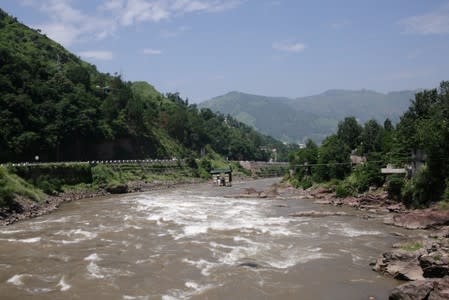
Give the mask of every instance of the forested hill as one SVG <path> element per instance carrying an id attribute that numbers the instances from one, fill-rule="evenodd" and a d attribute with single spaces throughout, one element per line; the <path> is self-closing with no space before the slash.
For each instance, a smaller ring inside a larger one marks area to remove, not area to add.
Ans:
<path id="1" fill-rule="evenodd" d="M 199 107 L 204 107 L 230 115 L 264 133 L 283 140 L 291 142 L 303 141 L 309 138 L 319 142 L 327 136 L 336 130 L 338 122 L 348 116 L 354 116 L 363 123 L 371 119 L 375 119 L 381 122 L 387 118 L 395 122 L 399 121 L 399 116 L 406 111 L 416 91 L 404 91 L 385 94 L 367 90 L 354 91 L 346 90 L 330 90 L 318 95 L 293 99 L 281 97 L 266 97 L 236 92 L 232 92 L 201 103 Z"/>
<path id="2" fill-rule="evenodd" d="M 268 159 L 270 155 L 268 149 L 277 148 L 278 152 L 285 153 L 287 148 L 277 140 L 261 134 L 230 117 L 214 113 L 208 109 L 199 109 L 176 94 L 163 95 L 146 82 L 125 82 L 118 74 L 112 75 L 98 72 L 95 66 L 85 62 L 39 32 L 20 23 L 0 9 L 0 161 L 30 161 L 38 154 L 43 161 L 156 158 L 196 156 L 203 150 L 218 153 L 231 159 Z"/>

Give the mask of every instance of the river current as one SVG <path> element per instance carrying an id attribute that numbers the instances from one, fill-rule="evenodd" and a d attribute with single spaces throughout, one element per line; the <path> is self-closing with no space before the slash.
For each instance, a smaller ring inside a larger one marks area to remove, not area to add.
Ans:
<path id="1" fill-rule="evenodd" d="M 243 199 L 223 198 L 227 194 L 235 194 L 250 186 L 262 191 L 277 180 L 267 179 L 236 184 L 231 188 L 219 188 L 209 184 L 195 185 L 168 190 L 84 200 L 63 205 L 59 210 L 51 214 L 6 227 L 0 227 L 0 299 L 194 299 L 368 299 L 371 295 L 377 299 L 386 299 L 389 291 L 399 283 L 394 280 L 385 278 L 370 270 L 369 263 L 399 239 L 393 232 L 402 231 L 385 225 L 378 220 L 366 219 L 359 216 L 336 216 L 321 218 L 300 218 L 288 217 L 292 213 L 305 210 L 330 210 L 335 209 L 314 204 L 312 200 L 286 199 Z"/>

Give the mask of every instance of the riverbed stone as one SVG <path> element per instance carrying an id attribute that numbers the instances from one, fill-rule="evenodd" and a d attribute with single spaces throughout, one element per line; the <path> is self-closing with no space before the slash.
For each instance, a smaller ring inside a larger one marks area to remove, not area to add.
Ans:
<path id="1" fill-rule="evenodd" d="M 422 210 L 415 210 L 408 213 L 394 215 L 391 220 L 391 224 L 396 226 L 403 227 L 409 229 L 424 229 L 433 228 L 438 226 L 449 225 L 449 210 L 441 211 L 443 210 L 427 209 Z"/>
<path id="2" fill-rule="evenodd" d="M 412 282 L 401 285 L 395 288 L 391 293 L 389 300 L 438 300 L 449 299 L 449 277 L 447 277 L 442 279 L 422 280 Z"/>
<path id="3" fill-rule="evenodd" d="M 385 253 L 380 256 L 377 260 L 375 266 L 374 264 L 373 270 L 384 274 L 390 277 L 400 280 L 405 280 L 409 281 L 418 280 L 424 279 L 423 271 L 417 259 L 420 256 L 426 253 L 424 249 L 420 249 L 413 251 L 409 251 L 399 248 Z"/>
<path id="4" fill-rule="evenodd" d="M 447 252 L 445 253 L 442 251 L 435 251 L 428 254 L 423 255 L 419 257 L 419 261 L 420 265 L 423 270 L 424 277 L 429 278 L 442 278 L 449 275 L 449 264 L 448 266 L 449 258 Z"/>
<path id="5" fill-rule="evenodd" d="M 294 217 L 319 217 L 338 216 L 348 216 L 349 214 L 345 212 L 337 211 L 303 211 L 301 212 L 297 212 L 289 215 L 289 216 Z"/>

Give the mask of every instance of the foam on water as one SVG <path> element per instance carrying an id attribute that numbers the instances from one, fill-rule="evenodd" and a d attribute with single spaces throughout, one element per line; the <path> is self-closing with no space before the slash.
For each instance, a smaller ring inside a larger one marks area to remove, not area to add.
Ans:
<path id="1" fill-rule="evenodd" d="M 191 242 L 196 242 L 206 245 L 214 259 L 196 258 L 192 257 L 184 258 L 183 262 L 192 265 L 201 270 L 201 274 L 209 277 L 214 269 L 226 266 L 236 266 L 249 260 L 265 268 L 287 269 L 299 263 L 305 263 L 312 260 L 332 258 L 336 255 L 321 253 L 321 249 L 314 248 L 306 249 L 288 244 L 288 237 L 296 237 L 303 236 L 301 226 L 305 226 L 309 220 L 300 220 L 282 216 L 270 216 L 272 209 L 272 203 L 268 201 L 261 201 L 257 199 L 236 199 L 217 197 L 189 196 L 189 201 L 179 201 L 184 197 L 174 194 L 160 196 L 140 196 L 137 200 L 139 214 L 143 214 L 147 220 L 155 223 L 162 231 L 157 235 L 162 236 L 168 233 L 175 241 L 187 239 Z M 218 243 L 215 239 L 223 240 Z"/>
<path id="2" fill-rule="evenodd" d="M 243 200 L 215 197 L 192 196 L 192 198 L 185 202 L 178 201 L 181 197 L 174 196 L 148 197 L 139 197 L 137 201 L 139 205 L 137 208 L 139 212 L 147 212 L 147 220 L 151 221 L 155 221 L 157 225 L 163 227 L 172 224 L 180 225 L 180 229 L 171 233 L 174 239 L 190 238 L 213 231 L 247 230 L 247 232 L 263 233 L 287 236 L 296 234 L 285 225 L 291 223 L 290 219 L 282 217 L 266 217 L 266 211 L 269 206 L 260 204 L 262 202 L 255 200 Z"/>
<path id="3" fill-rule="evenodd" d="M 348 237 L 358 237 L 363 236 L 378 235 L 383 234 L 379 231 L 371 230 L 362 230 L 351 227 L 347 226 L 349 225 L 343 225 L 345 226 L 337 227 L 333 228 L 329 233 L 329 234 L 340 235 Z"/>
<path id="4" fill-rule="evenodd" d="M 7 241 L 10 242 L 27 243 L 27 244 L 31 243 L 35 243 L 40 242 L 42 238 L 40 237 L 32 237 L 34 238 L 18 239 L 11 238 L 5 239 L 0 239 L 1 240 Z"/>
<path id="5" fill-rule="evenodd" d="M 17 274 L 11 277 L 11 278 L 7 280 L 7 282 L 16 286 L 20 286 L 24 284 L 22 280 L 25 277 L 30 276 L 32 275 L 26 274 Z"/>
<path id="6" fill-rule="evenodd" d="M 165 295 L 162 296 L 162 300 L 189 299 L 194 296 L 196 296 L 200 295 L 206 291 L 219 286 L 221 285 L 205 284 L 200 284 L 196 282 L 192 281 L 186 281 L 185 284 L 186 289 L 176 289 L 169 291 L 169 294 Z"/>
<path id="7" fill-rule="evenodd" d="M 71 229 L 73 230 L 68 230 L 58 231 L 54 233 L 54 235 L 59 236 L 63 236 L 69 239 L 55 240 L 50 240 L 55 243 L 70 244 L 76 244 L 82 242 L 82 241 L 91 240 L 97 237 L 97 233 L 84 230 L 80 229 Z"/>
<path id="8" fill-rule="evenodd" d="M 101 274 L 100 268 L 96 263 L 96 262 L 101 260 L 101 258 L 96 254 L 98 253 L 94 253 L 84 258 L 85 261 L 89 261 L 89 263 L 86 268 L 87 268 L 88 273 L 91 278 L 95 278 L 100 279 L 105 277 L 103 276 L 105 275 Z"/>
<path id="9" fill-rule="evenodd" d="M 60 280 L 57 285 L 58 286 L 60 287 L 60 291 L 64 292 L 65 291 L 69 290 L 71 287 L 71 285 L 67 284 L 65 281 L 65 277 L 63 276 Z"/>
<path id="10" fill-rule="evenodd" d="M 8 229 L 4 230 L 0 230 L 0 234 L 5 234 L 9 235 L 10 234 L 15 234 L 25 232 L 25 230 L 11 230 Z"/>

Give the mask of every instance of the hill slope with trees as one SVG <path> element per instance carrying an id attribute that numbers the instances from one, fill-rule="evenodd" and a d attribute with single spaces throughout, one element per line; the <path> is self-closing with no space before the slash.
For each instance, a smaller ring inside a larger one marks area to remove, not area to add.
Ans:
<path id="1" fill-rule="evenodd" d="M 99 72 L 94 65 L 87 63 L 41 33 L 22 24 L 0 9 L 0 162 L 21 161 L 32 161 L 37 154 L 44 161 L 57 161 L 111 159 L 161 158 L 195 156 L 208 149 L 230 159 L 267 160 L 271 153 L 265 149 L 277 148 L 286 157 L 287 149 L 281 142 L 257 132 L 253 129 L 231 117 L 214 113 L 208 109 L 199 109 L 176 93 L 163 95 L 148 83 L 124 81 L 119 74 L 112 75 Z"/>
<path id="2" fill-rule="evenodd" d="M 266 97 L 236 92 L 232 92 L 201 103 L 199 106 L 230 115 L 264 133 L 288 142 L 299 142 L 311 139 L 319 143 L 327 136 L 336 130 L 338 121 L 348 116 L 354 116 L 362 123 L 374 118 L 380 122 L 388 118 L 394 123 L 399 122 L 399 117 L 407 108 L 416 91 L 406 91 L 384 94 L 366 90 L 355 91 L 343 90 L 330 90 L 318 95 L 293 99 L 282 97 Z"/>

